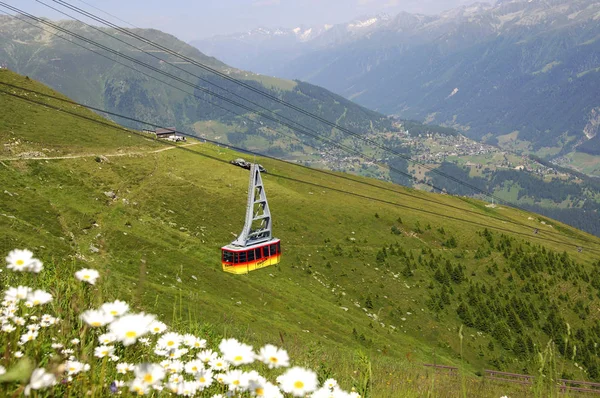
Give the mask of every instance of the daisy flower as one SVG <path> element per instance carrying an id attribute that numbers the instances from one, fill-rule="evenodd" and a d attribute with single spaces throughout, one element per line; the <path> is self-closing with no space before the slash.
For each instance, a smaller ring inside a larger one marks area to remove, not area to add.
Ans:
<path id="1" fill-rule="evenodd" d="M 113 316 L 101 310 L 87 310 L 81 315 L 81 319 L 90 326 L 95 327 L 99 327 L 104 326 L 114 320 Z"/>
<path id="2" fill-rule="evenodd" d="M 157 348 L 172 350 L 174 350 L 178 348 L 182 341 L 182 336 L 177 333 L 171 332 L 165 334 L 159 338 L 156 344 Z"/>
<path id="3" fill-rule="evenodd" d="M 71 376 L 77 374 L 81 372 L 84 372 L 90 369 L 90 365 L 77 361 L 70 361 L 70 360 L 65 363 L 65 368 L 67 372 L 67 374 Z"/>
<path id="4" fill-rule="evenodd" d="M 37 390 L 48 387 L 54 385 L 56 381 L 56 377 L 52 373 L 48 373 L 42 368 L 38 368 L 33 371 L 29 383 L 26 387 L 24 393 L 27 396 L 31 394 L 31 390 Z"/>
<path id="5" fill-rule="evenodd" d="M 125 374 L 131 371 L 133 371 L 135 370 L 135 366 L 133 364 L 125 363 L 119 363 L 116 365 L 117 373 L 121 374 Z"/>
<path id="6" fill-rule="evenodd" d="M 201 390 L 209 387 L 213 382 L 213 372 L 209 369 L 201 369 L 196 373 L 195 377 L 198 384 L 199 389 Z"/>
<path id="7" fill-rule="evenodd" d="M 45 304 L 51 301 L 53 298 L 51 294 L 46 292 L 42 290 L 35 290 L 34 292 L 30 292 L 27 297 L 27 303 L 29 303 L 34 306 L 41 305 Z"/>
<path id="8" fill-rule="evenodd" d="M 221 357 L 217 357 L 215 358 L 214 358 L 209 361 L 209 365 L 212 370 L 219 372 L 228 370 L 230 364 Z"/>
<path id="9" fill-rule="evenodd" d="M 116 301 L 108 303 L 106 303 L 101 306 L 101 310 L 102 310 L 111 315 L 114 317 L 120 316 L 125 314 L 129 310 L 129 306 L 126 302 L 118 300 L 116 300 Z"/>
<path id="10" fill-rule="evenodd" d="M 134 374 L 135 372 L 136 379 L 142 380 L 145 384 L 151 385 L 159 383 L 164 379 L 165 375 L 165 371 L 163 367 L 159 365 L 150 363 L 144 363 L 135 367 Z"/>
<path id="11" fill-rule="evenodd" d="M 0 366 L 0 375 L 2 375 L 6 373 L 6 369 L 1 365 Z"/>
<path id="12" fill-rule="evenodd" d="M 159 334 L 165 331 L 167 328 L 166 324 L 157 320 L 153 322 L 150 327 L 150 330 L 152 334 Z"/>
<path id="13" fill-rule="evenodd" d="M 277 378 L 278 383 L 280 384 L 281 388 L 285 393 L 289 393 L 297 397 L 302 397 L 311 392 L 316 391 L 318 383 L 317 375 L 313 371 L 298 367 L 293 367 Z"/>
<path id="14" fill-rule="evenodd" d="M 98 358 L 102 358 L 113 355 L 114 350 L 114 346 L 101 345 L 101 346 L 96 347 L 94 350 L 94 356 Z"/>
<path id="15" fill-rule="evenodd" d="M 103 334 L 98 337 L 98 341 L 103 344 L 109 344 L 115 341 L 116 340 L 116 336 L 114 334 L 110 333 L 106 333 L 104 334 Z"/>
<path id="16" fill-rule="evenodd" d="M 237 340 L 233 338 L 228 339 L 223 339 L 220 344 L 219 348 L 223 354 L 223 356 L 231 365 L 238 366 L 244 364 L 248 364 L 254 362 L 255 355 L 251 346 L 241 343 Z"/>
<path id="17" fill-rule="evenodd" d="M 130 391 L 139 396 L 146 395 L 150 390 L 150 386 L 141 379 L 135 378 L 137 379 L 132 380 L 129 386 L 130 387 Z"/>
<path id="18" fill-rule="evenodd" d="M 28 331 L 20 337 L 20 342 L 24 344 L 30 341 L 32 341 L 36 339 L 38 335 L 38 332 L 36 331 L 30 331 L 32 330 Z"/>
<path id="19" fill-rule="evenodd" d="M 233 369 L 224 374 L 223 379 L 224 383 L 228 385 L 230 391 L 234 391 L 245 390 L 248 386 L 249 380 L 244 376 L 244 372 L 238 369 Z"/>
<path id="20" fill-rule="evenodd" d="M 205 363 L 200 360 L 193 360 L 191 361 L 186 363 L 184 367 L 185 372 L 189 374 L 193 375 L 197 373 L 205 368 L 204 364 Z"/>
<path id="21" fill-rule="evenodd" d="M 17 288 L 11 287 L 8 288 L 5 293 L 5 300 L 11 302 L 15 302 L 26 299 L 29 294 L 32 290 L 30 287 L 22 286 L 18 286 Z"/>
<path id="22" fill-rule="evenodd" d="M 26 250 L 15 249 L 15 250 L 10 251 L 6 259 L 7 264 L 7 268 L 16 271 L 30 271 L 29 265 L 35 260 L 31 251 L 24 249 Z"/>
<path id="23" fill-rule="evenodd" d="M 126 346 L 130 345 L 135 343 L 139 337 L 141 337 L 149 332 L 150 324 L 154 321 L 155 317 L 153 315 L 149 315 L 142 313 L 134 314 L 125 315 L 113 322 L 109 326 L 109 331 L 116 335 L 116 340 L 121 342 Z"/>
<path id="24" fill-rule="evenodd" d="M 201 351 L 197 354 L 197 358 L 201 360 L 205 363 L 209 362 L 213 359 L 217 358 L 218 354 L 215 352 L 209 349 Z"/>
<path id="25" fill-rule="evenodd" d="M 332 391 L 334 389 L 338 387 L 338 384 L 336 380 L 332 378 L 329 378 L 324 382 L 323 387 L 327 388 Z"/>
<path id="26" fill-rule="evenodd" d="M 270 344 L 268 344 L 260 349 L 257 359 L 268 365 L 270 369 L 281 367 L 289 367 L 289 357 L 286 351 L 278 348 Z"/>
<path id="27" fill-rule="evenodd" d="M 78 280 L 86 282 L 90 284 L 94 285 L 96 281 L 99 276 L 99 272 L 97 270 L 91 269 L 81 269 L 75 273 L 75 276 Z"/>

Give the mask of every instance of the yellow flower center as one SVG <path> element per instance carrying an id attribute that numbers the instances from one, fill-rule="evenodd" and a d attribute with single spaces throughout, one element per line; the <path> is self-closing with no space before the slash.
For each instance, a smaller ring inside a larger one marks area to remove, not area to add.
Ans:
<path id="1" fill-rule="evenodd" d="M 90 279 L 90 275 L 84 275 L 83 278 L 86 279 Z"/>
<path id="2" fill-rule="evenodd" d="M 34 301 L 33 302 L 34 305 L 39 305 L 40 303 L 40 301 L 38 300 L 36 300 Z"/>
<path id="3" fill-rule="evenodd" d="M 135 338 L 137 335 L 138 334 L 134 331 L 130 331 L 126 332 L 125 336 L 128 338 Z"/>
<path id="4" fill-rule="evenodd" d="M 113 309 L 110 313 L 111 315 L 116 316 L 118 313 L 118 311 L 114 310 Z"/>
<path id="5" fill-rule="evenodd" d="M 240 381 L 238 380 L 234 380 L 232 384 L 237 386 L 238 385 L 240 384 Z"/>
<path id="6" fill-rule="evenodd" d="M 202 377 L 199 378 L 199 382 L 204 383 L 206 382 L 206 378 L 202 376 Z"/>
<path id="7" fill-rule="evenodd" d="M 173 346 L 175 344 L 174 341 L 170 341 L 166 344 L 169 346 Z"/>
<path id="8" fill-rule="evenodd" d="M 278 359 L 275 357 L 271 357 L 269 358 L 271 362 L 276 363 L 278 362 Z"/>
<path id="9" fill-rule="evenodd" d="M 198 370 L 198 369 L 195 365 L 193 368 L 192 366 L 192 371 L 197 372 Z"/>
<path id="10" fill-rule="evenodd" d="M 144 377 L 144 382 L 148 383 L 152 383 L 153 381 L 153 376 L 150 374 L 146 374 Z"/>
<path id="11" fill-rule="evenodd" d="M 236 356 L 234 359 L 234 361 L 242 361 L 243 357 L 242 359 L 242 356 Z"/>
<path id="12" fill-rule="evenodd" d="M 92 321 L 91 326 L 97 327 L 101 326 L 101 322 L 95 321 L 97 322 L 93 322 Z"/>
<path id="13" fill-rule="evenodd" d="M 301 381 L 297 381 L 294 383 L 294 387 L 297 389 L 302 389 L 304 387 L 304 383 Z"/>
<path id="14" fill-rule="evenodd" d="M 20 266 L 24 264 L 25 263 L 24 260 L 20 259 L 16 261 L 16 264 Z"/>
<path id="15" fill-rule="evenodd" d="M 255 392 L 257 396 L 263 396 L 264 394 L 264 389 L 259 387 L 255 389 Z"/>

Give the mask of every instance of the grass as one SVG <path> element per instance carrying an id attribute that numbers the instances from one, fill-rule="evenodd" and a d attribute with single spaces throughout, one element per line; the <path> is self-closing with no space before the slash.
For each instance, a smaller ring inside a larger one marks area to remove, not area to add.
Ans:
<path id="1" fill-rule="evenodd" d="M 475 377 L 475 372 L 490 366 L 490 359 L 507 358 L 506 370 L 535 369 L 533 358 L 519 359 L 496 343 L 493 351 L 484 348 L 496 340 L 489 334 L 465 327 L 461 353 L 458 331 L 462 323 L 455 312 L 459 297 L 474 283 L 498 287 L 504 295 L 520 290 L 526 284 L 514 275 L 503 252 L 495 251 L 483 258 L 475 258 L 476 251 L 487 244 L 481 233 L 485 226 L 500 240 L 501 230 L 524 250 L 538 245 L 548 251 L 567 252 L 574 262 L 591 274 L 597 257 L 592 251 L 576 252 L 576 246 L 598 247 L 599 239 L 558 223 L 560 230 L 529 219 L 531 214 L 504 207 L 486 208 L 484 202 L 410 190 L 379 181 L 339 174 L 326 174 L 287 163 L 257 158 L 270 172 L 263 176 L 274 219 L 274 234 L 283 241 L 284 258 L 282 264 L 241 277 L 221 272 L 218 249 L 232 240 L 242 226 L 248 171 L 227 164 L 241 154 L 205 143 L 156 153 L 158 143 L 132 133 L 121 142 L 116 130 L 68 127 L 55 131 L 53 117 L 64 117 L 64 113 L 48 113 L 45 130 L 11 127 L 13 137 L 26 137 L 32 148 L 83 142 L 63 150 L 79 155 L 99 154 L 105 144 L 107 152 L 135 149 L 136 154 L 99 161 L 94 155 L 71 159 L 38 160 L 7 160 L 12 153 L 0 162 L 0 183 L 4 189 L 0 210 L 0 252 L 26 247 L 61 273 L 48 280 L 65 279 L 77 267 L 94 267 L 106 278 L 107 299 L 120 298 L 157 315 L 180 331 L 197 330 L 207 323 L 215 336 L 235 336 L 257 346 L 277 342 L 302 364 L 328 372 L 348 386 L 360 386 L 361 375 L 369 374 L 369 390 L 372 397 L 401 396 L 455 396 L 464 389 L 480 396 L 497 396 L 513 387 L 488 388 L 486 381 Z M 440 289 L 431 270 L 418 264 L 419 257 L 442 264 L 447 260 L 465 267 L 466 283 L 454 286 L 450 305 L 440 312 L 429 309 L 429 297 Z M 423 369 L 422 363 L 463 364 L 467 375 L 464 388 L 452 378 L 434 376 Z M 577 298 L 582 285 L 560 283 L 560 290 L 549 285 L 542 290 L 555 301 L 559 290 Z M 598 320 L 593 312 L 584 323 L 567 303 L 559 302 L 569 323 L 583 327 Z M 407 257 L 389 255 L 383 262 L 377 260 L 382 248 L 401 247 Z M 544 240 L 544 233 L 560 231 L 561 244 Z M 566 359 L 565 369 L 582 379 L 586 376 Z M 499 276 L 488 275 L 486 270 L 493 262 L 504 270 Z M 541 346 L 549 339 L 538 329 L 532 334 Z M 12 105 L 25 121 L 29 110 Z M 456 239 L 456 248 L 444 246 L 450 235 Z M 417 264 L 409 275 L 402 274 L 407 264 Z M 113 134 L 104 144 L 99 133 Z M 591 297 L 590 306 L 599 304 L 598 297 Z M 539 306 L 544 301 L 536 296 L 531 299 Z M 541 234 L 533 236 L 532 229 L 539 228 Z M 11 116 L 2 113 L 0 123 Z M 395 225 L 401 234 L 390 232 Z M 0 135 L 8 133 L 3 126 Z"/>

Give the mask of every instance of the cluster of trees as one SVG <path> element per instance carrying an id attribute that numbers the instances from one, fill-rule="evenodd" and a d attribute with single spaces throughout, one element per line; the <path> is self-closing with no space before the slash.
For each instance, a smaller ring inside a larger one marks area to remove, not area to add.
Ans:
<path id="1" fill-rule="evenodd" d="M 490 339 L 485 355 L 492 366 L 501 368 L 506 365 L 500 358 L 510 355 L 526 364 L 531 362 L 549 340 L 553 341 L 560 355 L 583 365 L 591 379 L 600 380 L 600 362 L 597 355 L 600 342 L 600 321 L 591 313 L 591 309 L 600 298 L 600 260 L 595 263 L 592 269 L 584 267 L 565 252 L 561 253 L 502 234 L 491 233 L 487 228 L 478 233 L 481 238 L 478 249 L 472 256 L 476 259 L 485 258 L 485 269 L 478 275 L 474 272 L 469 272 L 463 261 L 453 261 L 435 252 L 430 248 L 423 248 L 419 255 L 408 252 L 398 243 L 383 246 L 377 253 L 375 260 L 379 266 L 393 267 L 401 271 L 402 277 L 427 281 L 425 286 L 429 292 L 426 302 L 427 308 L 435 313 L 455 313 L 462 324 L 488 335 Z M 446 231 L 423 228 L 447 237 Z M 369 295 L 365 305 L 374 306 Z M 398 227 L 393 226 L 390 232 L 399 231 Z"/>

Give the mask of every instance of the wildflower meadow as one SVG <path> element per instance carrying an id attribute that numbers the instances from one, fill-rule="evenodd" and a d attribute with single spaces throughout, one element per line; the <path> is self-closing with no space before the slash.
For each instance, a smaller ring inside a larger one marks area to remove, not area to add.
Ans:
<path id="1" fill-rule="evenodd" d="M 126 301 L 116 300 L 102 303 L 101 291 L 102 275 L 97 269 L 80 269 L 69 277 L 58 277 L 56 269 L 45 270 L 42 262 L 30 251 L 17 249 L 10 252 L 6 258 L 6 266 L 0 273 L 4 286 L 0 310 L 1 340 L 5 355 L 0 359 L 0 393 L 4 396 L 63 396 L 67 397 L 120 395 L 165 397 L 169 396 L 202 397 L 361 397 L 356 391 L 345 392 L 332 377 L 320 384 L 316 372 L 293 364 L 285 350 L 269 344 L 257 349 L 234 338 L 224 338 L 215 341 L 209 336 L 182 334 L 172 330 L 155 315 L 133 311 Z"/>

